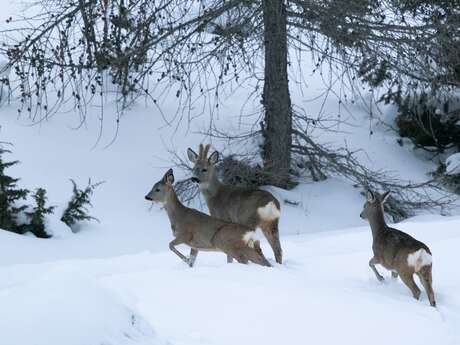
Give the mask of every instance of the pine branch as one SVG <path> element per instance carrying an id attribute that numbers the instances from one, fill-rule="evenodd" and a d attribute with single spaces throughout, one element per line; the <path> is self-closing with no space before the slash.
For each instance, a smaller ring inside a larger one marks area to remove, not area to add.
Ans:
<path id="1" fill-rule="evenodd" d="M 104 181 L 92 183 L 90 178 L 88 184 L 83 190 L 79 188 L 74 180 L 70 179 L 73 189 L 73 193 L 71 198 L 67 206 L 62 215 L 61 220 L 74 231 L 75 231 L 77 225 L 84 221 L 89 221 L 93 220 L 99 222 L 99 220 L 93 216 L 89 215 L 89 208 L 92 207 L 91 198 L 94 192 L 95 188 L 101 185 Z"/>

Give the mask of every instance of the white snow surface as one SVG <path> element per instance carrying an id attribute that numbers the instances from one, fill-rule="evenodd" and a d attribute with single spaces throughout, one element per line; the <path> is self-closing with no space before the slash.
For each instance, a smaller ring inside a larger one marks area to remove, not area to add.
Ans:
<path id="1" fill-rule="evenodd" d="M 22 177 L 21 186 L 31 189 L 41 185 L 48 190 L 50 203 L 59 206 L 55 215 L 47 219 L 54 238 L 42 239 L 0 231 L 0 284 L 2 345 L 59 345 L 63 343 L 75 345 L 175 344 L 179 345 L 272 344 L 306 342 L 316 344 L 404 344 L 409 339 L 416 345 L 437 343 L 451 345 L 460 344 L 460 277 L 457 266 L 460 241 L 460 218 L 423 214 L 396 226 L 426 243 L 433 253 L 433 269 L 437 308 L 430 307 L 425 293 L 417 302 L 400 280 L 392 281 L 388 272 L 378 267 L 387 278 L 385 283 L 379 283 L 368 266 L 372 241 L 369 225 L 358 217 L 365 199 L 359 190 L 335 177 L 319 183 L 302 183 L 292 191 L 269 188 L 278 199 L 297 202 L 298 206 L 281 204 L 280 232 L 285 261 L 283 265 L 276 265 L 271 250 L 262 235 L 262 248 L 274 267 L 268 268 L 252 265 L 227 264 L 223 254 L 203 252 L 199 254 L 195 267 L 191 269 L 168 250 L 168 242 L 173 238 L 165 211 L 144 201 L 144 196 L 170 166 L 168 149 L 174 148 L 185 153 L 187 146 L 195 147 L 208 140 L 181 125 L 177 130 L 166 126 L 152 109 L 138 105 L 124 115 L 117 140 L 106 148 L 108 134 L 94 147 L 98 128 L 90 118 L 87 125 L 75 131 L 75 114 L 57 116 L 37 126 L 14 115 L 15 109 L 13 105 L 0 108 L 2 140 L 14 143 L 10 157 L 22 162 L 8 171 L 13 175 Z M 345 140 L 350 147 L 366 147 L 366 162 L 379 168 L 390 168 L 410 180 L 423 180 L 434 164 L 397 143 L 393 134 L 376 125 L 374 135 L 369 136 L 365 110 L 355 107 L 353 123 L 343 135 L 321 136 L 322 140 L 338 145 Z M 107 181 L 95 191 L 91 213 L 101 221 L 85 224 L 75 235 L 58 220 L 71 192 L 70 177 L 82 185 L 89 178 Z M 212 142 L 218 150 L 230 150 L 222 142 Z M 194 128 L 200 128 L 205 121 L 198 119 Z M 185 177 L 176 171 L 176 180 Z M 179 247 L 185 254 L 187 247 Z"/>
<path id="2" fill-rule="evenodd" d="M 450 175 L 460 174 L 460 153 L 456 153 L 451 155 L 446 159 L 446 173 Z"/>
<path id="3" fill-rule="evenodd" d="M 112 292 L 102 287 L 93 279 L 88 278 L 86 272 L 79 272 L 78 266 L 70 267 L 61 264 L 57 264 L 44 270 L 39 266 L 34 268 L 42 273 L 32 279 L 23 280 L 19 283 L 15 278 L 19 272 L 27 272 L 27 267 L 21 267 L 14 273 L 9 272 L 11 268 L 5 270 L 9 278 L 2 280 L 2 289 L 0 293 L 0 302 L 2 306 L 0 310 L 2 337 L 2 344 L 31 344 L 38 345 L 61 344 L 77 345 L 88 344 L 109 344 L 113 345 L 124 344 L 161 345 L 168 343 L 157 337 L 150 324 L 128 307 L 120 302 L 119 298 Z"/>
<path id="4" fill-rule="evenodd" d="M 194 268 L 190 268 L 168 250 L 168 242 L 173 238 L 165 211 L 144 201 L 144 196 L 172 165 L 169 150 L 176 150 L 186 158 L 186 148 L 191 147 L 196 151 L 198 144 L 212 142 L 214 148 L 226 154 L 252 149 L 248 147 L 228 146 L 226 142 L 205 137 L 197 132 L 210 127 L 210 120 L 205 114 L 189 124 L 185 121 L 166 125 L 158 109 L 139 102 L 122 116 L 119 131 L 114 142 L 116 106 L 107 100 L 100 141 L 100 108 L 96 105 L 88 109 L 87 121 L 81 126 L 76 112 L 61 113 L 33 126 L 26 116 L 18 117 L 14 98 L 11 104 L 3 104 L 0 110 L 0 141 L 13 143 L 12 153 L 3 158 L 22 162 L 8 170 L 11 175 L 21 177 L 20 186 L 32 190 L 40 186 L 47 189 L 50 204 L 58 206 L 54 215 L 47 219 L 52 239 L 42 239 L 0 231 L 0 345 L 158 345 L 295 344 L 304 343 L 331 345 L 427 344 L 460 345 L 460 281 L 458 251 L 460 244 L 460 216 L 443 217 L 426 212 L 395 226 L 429 245 L 433 255 L 433 276 L 437 308 L 430 307 L 425 292 L 417 302 L 400 280 L 393 281 L 383 267 L 377 267 L 387 280 L 379 284 L 368 265 L 372 252 L 372 238 L 368 224 L 359 217 L 364 201 L 359 189 L 339 177 L 314 184 L 303 181 L 292 191 L 268 188 L 281 202 L 280 231 L 285 263 L 278 266 L 265 239 L 260 235 L 263 252 L 275 267 L 267 268 L 254 265 L 227 264 L 224 254 L 204 252 L 199 254 Z M 378 116 L 366 91 L 360 101 L 339 103 L 333 96 L 323 103 L 324 75 L 303 73 L 308 88 L 299 91 L 295 86 L 301 78 L 290 78 L 292 101 L 310 116 L 346 120 L 347 124 L 333 124 L 331 132 L 316 130 L 311 135 L 320 142 L 361 151 L 357 153 L 361 162 L 372 168 L 389 170 L 399 177 L 415 182 L 425 181 L 437 165 L 419 152 L 414 152 L 410 144 L 398 145 L 397 135 L 381 122 L 391 123 L 395 110 L 386 106 Z M 101 221 L 83 224 L 79 233 L 72 233 L 59 219 L 71 193 L 70 177 L 83 187 L 91 176 L 93 182 L 106 181 L 95 191 L 90 212 Z M 242 104 L 252 89 L 248 87 L 240 90 L 226 100 L 213 124 L 230 131 L 244 131 L 254 124 L 254 119 L 239 116 Z M 166 97 L 161 106 L 166 118 L 171 119 L 176 110 L 176 100 Z M 17 6 L 16 2 L 0 0 L 1 5 Z M 176 180 L 186 177 L 176 169 Z M 9 11 L 3 11 L 0 19 L 6 19 Z M 178 247 L 185 254 L 187 247 Z"/>
<path id="5" fill-rule="evenodd" d="M 60 260 L 37 264 L 6 265 L 0 268 L 0 284 L 2 344 L 111 344 L 163 344 L 166 338 L 170 344 L 184 345 L 205 344 L 277 344 L 306 342 L 316 344 L 404 344 L 409 336 L 413 344 L 430 344 L 457 345 L 460 341 L 458 326 L 460 322 L 460 277 L 457 273 L 457 249 L 460 244 L 459 217 L 442 221 L 406 222 L 399 227 L 429 244 L 434 254 L 434 285 L 438 307 L 431 308 L 424 292 L 419 302 L 413 299 L 409 290 L 399 281 L 392 281 L 389 273 L 380 268 L 387 281 L 379 283 L 367 265 L 370 254 L 371 235 L 367 226 L 336 231 L 284 237 L 285 264 L 268 268 L 252 265 L 227 264 L 225 256 L 217 253 L 200 253 L 195 268 L 190 268 L 169 252 L 152 253 L 147 251 L 136 254 L 99 259 Z M 2 247 L 12 246 L 20 248 L 26 239 L 19 236 L 5 236 L 0 234 Z M 271 253 L 265 243 L 263 250 L 271 258 Z"/>

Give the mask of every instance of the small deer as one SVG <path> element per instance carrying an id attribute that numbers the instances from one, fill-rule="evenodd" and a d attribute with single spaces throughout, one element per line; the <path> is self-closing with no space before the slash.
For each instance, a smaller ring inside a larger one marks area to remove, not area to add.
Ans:
<path id="1" fill-rule="evenodd" d="M 152 189 L 145 197 L 147 200 L 160 203 L 164 205 L 170 221 L 174 239 L 169 245 L 170 250 L 174 252 L 177 256 L 191 267 L 194 265 L 198 251 L 220 251 L 235 259 L 239 262 L 245 264 L 249 261 L 265 266 L 271 266 L 263 254 L 259 242 L 255 236 L 255 230 L 243 225 L 226 222 L 212 217 L 196 210 L 184 206 L 179 200 L 173 188 L 174 179 L 173 170 L 170 168 L 159 182 L 155 183 Z M 191 249 L 189 259 L 178 251 L 175 247 L 180 244 L 187 244 Z"/>
<path id="2" fill-rule="evenodd" d="M 211 216 L 227 221 L 246 225 L 254 229 L 260 228 L 267 239 L 275 255 L 276 262 L 282 264 L 282 251 L 279 238 L 279 232 L 278 227 L 280 215 L 280 203 L 271 193 L 258 189 L 244 188 L 222 184 L 218 178 L 215 166 L 219 158 L 219 153 L 215 151 L 207 158 L 210 145 L 204 146 L 200 143 L 198 155 L 189 147 L 187 151 L 189 160 L 194 164 L 192 181 L 197 182 L 205 198 Z M 232 262 L 231 257 L 228 257 L 228 262 Z"/>
<path id="3" fill-rule="evenodd" d="M 391 192 L 387 192 L 382 195 L 371 191 L 367 191 L 367 199 L 362 210 L 360 217 L 369 221 L 372 232 L 373 240 L 372 248 L 374 255 L 369 262 L 370 267 L 379 281 L 385 280 L 376 269 L 376 264 L 379 264 L 392 272 L 392 276 L 396 279 L 399 276 L 404 283 L 411 291 L 415 299 L 419 299 L 421 292 L 413 278 L 413 273 L 417 274 L 427 294 L 431 306 L 435 307 L 436 305 L 432 283 L 432 255 L 430 249 L 423 243 L 415 239 L 409 235 L 399 230 L 388 227 L 384 219 L 384 213 L 383 206 L 388 197 Z"/>

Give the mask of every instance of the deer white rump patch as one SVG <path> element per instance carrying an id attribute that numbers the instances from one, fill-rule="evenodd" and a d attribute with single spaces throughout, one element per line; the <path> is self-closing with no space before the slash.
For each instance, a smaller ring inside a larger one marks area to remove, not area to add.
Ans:
<path id="1" fill-rule="evenodd" d="M 259 241 L 256 231 L 247 231 L 243 236 L 243 240 L 245 244 L 254 249 L 255 243 Z"/>
<path id="2" fill-rule="evenodd" d="M 268 204 L 263 207 L 259 207 L 257 210 L 258 213 L 261 218 L 266 221 L 271 221 L 279 218 L 280 216 L 280 210 L 278 209 L 273 201 L 270 201 Z"/>
<path id="3" fill-rule="evenodd" d="M 415 272 L 417 272 L 424 266 L 431 265 L 432 263 L 432 257 L 426 250 L 422 248 L 408 255 L 407 260 L 408 265 L 415 268 Z"/>

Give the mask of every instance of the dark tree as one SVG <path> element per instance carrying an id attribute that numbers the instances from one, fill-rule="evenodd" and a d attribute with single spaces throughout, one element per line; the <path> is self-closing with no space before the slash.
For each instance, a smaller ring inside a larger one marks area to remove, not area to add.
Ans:
<path id="1" fill-rule="evenodd" d="M 262 99 L 265 112 L 263 127 L 264 144 L 262 153 L 266 170 L 279 179 L 272 179 L 275 185 L 286 188 L 288 184 L 291 165 L 292 127 L 292 114 L 291 99 L 289 91 L 287 66 L 288 60 L 287 27 L 286 6 L 284 0 L 263 0 L 264 42 L 265 52 L 264 75 L 264 85 Z"/>
<path id="2" fill-rule="evenodd" d="M 448 93 L 458 87 L 458 40 L 449 40 L 452 34 L 458 36 L 460 22 L 458 7 L 451 1 L 403 0 L 331 0 L 321 1 L 299 0 L 107 0 L 42 0 L 37 2 L 39 14 L 15 26 L 15 34 L 3 47 L 18 78 L 16 85 L 21 97 L 22 111 L 27 111 L 33 120 L 42 120 L 71 101 L 84 122 L 87 114 L 84 108 L 98 97 L 105 97 L 108 85 L 117 89 L 122 109 L 142 95 L 158 106 L 164 90 L 172 90 L 179 102 L 177 118 L 193 119 L 197 99 L 203 99 L 204 109 L 212 115 L 219 109 L 220 97 L 225 86 L 239 86 L 248 79 L 257 81 L 254 94 L 262 98 L 263 112 L 260 131 L 251 134 L 262 135 L 264 139 L 261 150 L 265 170 L 271 173 L 265 183 L 287 187 L 290 172 L 301 174 L 304 168 L 310 172 L 314 180 L 322 179 L 338 168 L 331 156 L 331 151 L 311 141 L 308 129 L 319 124 L 317 117 L 309 118 L 297 110 L 290 100 L 287 67 L 295 61 L 290 53 L 313 55 L 315 69 L 327 62 L 344 79 L 353 84 L 357 79 L 375 88 L 386 88 L 386 100 L 410 90 L 427 89 L 433 94 Z M 341 165 L 342 172 L 350 173 L 349 166 Z M 360 183 L 365 186 L 366 178 L 360 179 Z M 264 83 L 261 95 L 259 81 Z M 104 114 L 102 107 L 100 118 L 102 123 Z M 47 97 L 53 91 L 57 97 Z"/>
<path id="3" fill-rule="evenodd" d="M 409 137 L 418 146 L 438 153 L 459 145 L 458 139 L 460 114 L 460 99 L 457 92 L 460 87 L 460 6 L 459 1 L 407 0 L 385 0 L 381 1 L 357 0 L 344 2 L 340 0 L 318 1 L 292 0 L 297 7 L 292 9 L 288 14 L 291 25 L 297 27 L 303 32 L 309 31 L 325 38 L 314 49 L 318 51 L 320 57 L 326 56 L 335 59 L 342 68 L 353 72 L 351 76 L 367 84 L 378 93 L 381 101 L 395 103 L 399 111 L 397 124 L 401 135 Z"/>
<path id="4" fill-rule="evenodd" d="M 29 224 L 25 225 L 25 229 L 31 232 L 36 236 L 40 238 L 47 238 L 51 237 L 46 230 L 45 220 L 45 216 L 53 213 L 56 206 L 46 206 L 47 198 L 46 194 L 46 190 L 42 188 L 37 188 L 35 192 L 32 196 L 35 202 L 35 204 L 31 211 L 24 212 L 29 220 Z"/>
<path id="5" fill-rule="evenodd" d="M 5 162 L 3 158 L 3 154 L 11 152 L 0 147 L 0 228 L 6 230 L 18 233 L 23 233 L 24 231 L 23 225 L 19 224 L 18 217 L 27 207 L 27 205 L 21 205 L 17 202 L 25 200 L 28 194 L 28 190 L 19 188 L 17 186 L 18 178 L 14 178 L 8 175 L 5 170 L 19 163 L 18 161 Z"/>
<path id="6" fill-rule="evenodd" d="M 265 49 L 266 65 L 263 96 L 264 122 L 262 134 L 265 139 L 263 147 L 263 159 L 266 170 L 272 172 L 273 180 L 268 182 L 285 187 L 289 179 L 291 135 L 291 102 L 289 93 L 287 72 L 288 52 L 286 2 L 234 0 L 223 1 L 177 0 L 124 0 L 100 1 L 92 0 L 70 1 L 44 0 L 37 3 L 40 8 L 32 26 L 19 28 L 25 39 L 6 46 L 5 50 L 19 79 L 18 88 L 21 96 L 22 112 L 26 111 L 36 121 L 40 121 L 72 100 L 76 110 L 81 112 L 82 122 L 86 119 L 85 107 L 96 97 L 103 97 L 108 85 L 117 89 L 123 108 L 139 97 L 146 96 L 157 106 L 164 87 L 173 89 L 181 109 L 180 117 L 187 116 L 191 118 L 191 110 L 196 93 L 210 99 L 210 113 L 218 111 L 221 91 L 225 85 L 239 85 L 247 78 L 254 78 Z M 46 97 L 50 91 L 57 93 L 57 102 L 50 103 L 53 97 Z"/>

